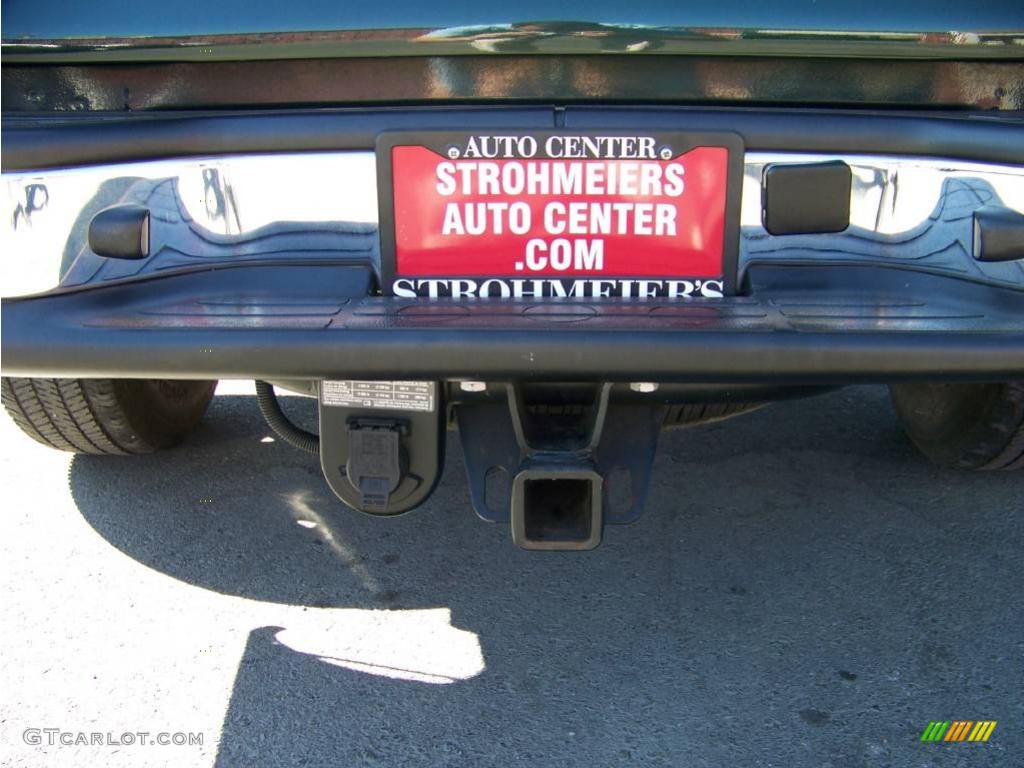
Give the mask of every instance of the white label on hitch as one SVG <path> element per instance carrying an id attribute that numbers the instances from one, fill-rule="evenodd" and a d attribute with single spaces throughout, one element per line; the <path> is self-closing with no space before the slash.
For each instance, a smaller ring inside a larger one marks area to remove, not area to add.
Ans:
<path id="1" fill-rule="evenodd" d="M 403 410 L 431 412 L 435 410 L 435 382 L 411 381 L 368 381 L 346 380 L 326 380 L 321 383 L 320 394 L 323 405 L 367 409 L 394 410 Z"/>

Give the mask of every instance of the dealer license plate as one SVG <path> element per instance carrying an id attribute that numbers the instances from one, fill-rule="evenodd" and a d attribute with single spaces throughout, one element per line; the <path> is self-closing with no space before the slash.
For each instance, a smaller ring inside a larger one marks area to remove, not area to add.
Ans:
<path id="1" fill-rule="evenodd" d="M 725 296 L 735 290 L 740 186 L 742 182 L 743 147 L 740 137 L 730 134 L 595 131 L 587 132 L 535 131 L 384 133 L 377 140 L 381 220 L 382 266 L 385 293 L 401 297 L 472 298 L 611 297 L 675 299 Z"/>

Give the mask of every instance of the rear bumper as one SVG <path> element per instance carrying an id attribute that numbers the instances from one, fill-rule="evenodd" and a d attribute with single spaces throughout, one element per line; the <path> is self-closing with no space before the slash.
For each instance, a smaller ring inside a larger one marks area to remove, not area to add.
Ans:
<path id="1" fill-rule="evenodd" d="M 620 300 L 540 300 L 414 301 L 368 296 L 372 272 L 362 266 L 259 264 L 209 269 L 4 301 L 2 307 L 2 373 L 8 376 L 313 379 L 340 378 L 710 382 L 844 383 L 917 379 L 994 380 L 1024 378 L 1024 291 L 895 267 L 842 265 L 750 265 L 745 296 L 667 303 Z"/>

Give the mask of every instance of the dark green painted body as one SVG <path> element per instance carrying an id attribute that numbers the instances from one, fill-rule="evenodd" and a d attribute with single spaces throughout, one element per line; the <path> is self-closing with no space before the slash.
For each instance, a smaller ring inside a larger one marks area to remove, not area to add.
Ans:
<path id="1" fill-rule="evenodd" d="M 336 3 L 331 0 L 300 0 L 290 3 L 262 0 L 178 0 L 171 5 L 108 0 L 97 3 L 57 0 L 43 4 L 14 0 L 4 6 L 3 110 L 7 112 L 128 111 L 466 102 L 737 104 L 1024 110 L 1024 4 L 1019 0 L 969 4 L 898 0 L 871 7 L 845 0 L 719 0 L 561 3 L 527 0 L 514 4 L 451 2 Z"/>

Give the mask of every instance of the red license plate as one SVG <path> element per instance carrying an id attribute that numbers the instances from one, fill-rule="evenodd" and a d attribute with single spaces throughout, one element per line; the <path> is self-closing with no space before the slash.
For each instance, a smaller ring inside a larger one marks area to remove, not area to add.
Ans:
<path id="1" fill-rule="evenodd" d="M 377 145 L 381 215 L 382 269 L 386 294 L 408 297 L 597 298 L 611 296 L 672 299 L 720 296 L 734 291 L 743 146 L 738 136 L 726 134 L 619 132 L 483 132 L 389 133 L 380 135 Z"/>

